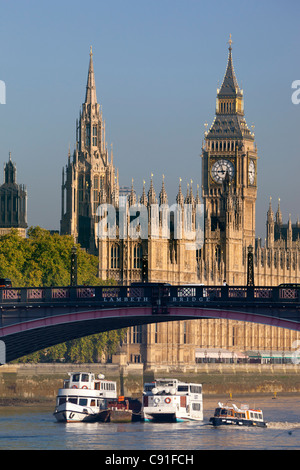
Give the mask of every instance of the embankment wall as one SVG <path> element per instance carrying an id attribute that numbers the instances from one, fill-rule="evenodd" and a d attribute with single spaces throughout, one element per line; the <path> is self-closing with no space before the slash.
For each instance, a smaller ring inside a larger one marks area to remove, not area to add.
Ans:
<path id="1" fill-rule="evenodd" d="M 250 394 L 277 394 L 300 393 L 300 364 L 277 365 L 263 364 L 201 364 L 191 368 L 159 368 L 145 371 L 142 365 L 133 365 L 121 366 L 113 364 L 21 364 L 11 365 L 7 364 L 0 366 L 0 395 L 1 403 L 8 401 L 14 402 L 19 400 L 34 401 L 40 401 L 45 400 L 54 402 L 58 390 L 69 371 L 86 371 L 105 374 L 106 378 L 118 381 L 118 394 L 136 398 L 141 398 L 144 381 L 151 381 L 155 378 L 170 377 L 189 382 L 203 383 L 203 395 L 219 395 L 224 396 Z"/>

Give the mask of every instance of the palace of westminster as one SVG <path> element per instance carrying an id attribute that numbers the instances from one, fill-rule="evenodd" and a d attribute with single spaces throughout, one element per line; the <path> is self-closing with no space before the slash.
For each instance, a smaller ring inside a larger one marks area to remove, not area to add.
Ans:
<path id="1" fill-rule="evenodd" d="M 230 38 L 227 66 L 222 84 L 217 90 L 216 112 L 212 125 L 205 133 L 201 154 L 202 166 L 201 192 L 194 191 L 191 184 L 183 194 L 180 180 L 176 202 L 177 214 L 166 211 L 168 200 L 163 177 L 160 192 L 156 194 L 152 178 L 147 192 L 144 183 L 141 198 L 137 197 L 134 188 L 119 187 L 119 174 L 114 164 L 113 151 L 108 151 L 105 136 L 105 123 L 100 105 L 97 100 L 92 49 L 90 55 L 85 99 L 76 124 L 76 146 L 72 156 L 70 150 L 62 173 L 62 185 L 60 234 L 72 235 L 76 243 L 99 258 L 99 276 L 103 281 L 112 279 L 119 284 L 128 284 L 132 282 L 164 282 L 176 285 L 189 284 L 222 285 L 224 281 L 230 286 L 247 284 L 247 256 L 249 247 L 254 247 L 254 276 L 256 286 L 276 286 L 282 283 L 300 283 L 300 222 L 284 224 L 279 203 L 275 214 L 270 200 L 266 223 L 266 241 L 264 247 L 255 236 L 255 212 L 257 193 L 258 154 L 253 132 L 249 130 L 245 119 L 243 90 L 239 87 L 233 66 L 232 43 Z M 194 320 L 169 322 L 133 327 L 128 330 L 127 337 L 120 347 L 118 359 L 127 362 L 140 362 L 150 366 L 175 366 L 195 364 L 196 350 L 201 352 L 226 350 L 231 352 L 260 351 L 279 352 L 290 351 L 294 341 L 300 340 L 300 334 L 295 331 L 269 326 L 223 319 L 200 319 Z M 10 158 L 5 167 L 5 182 L 0 188 L 0 235 L 12 227 L 26 232 L 26 190 L 15 182 L 15 167 Z M 123 225 L 133 219 L 129 210 L 132 206 L 147 214 L 148 236 L 138 236 L 138 223 L 135 237 L 129 235 Z M 113 235 L 99 236 L 99 206 L 115 208 L 116 226 Z M 195 229 L 197 207 L 203 207 L 203 244 L 195 244 L 181 227 L 185 227 L 186 217 Z M 164 222 L 169 216 L 169 230 Z M 188 205 L 190 212 L 183 210 Z"/>

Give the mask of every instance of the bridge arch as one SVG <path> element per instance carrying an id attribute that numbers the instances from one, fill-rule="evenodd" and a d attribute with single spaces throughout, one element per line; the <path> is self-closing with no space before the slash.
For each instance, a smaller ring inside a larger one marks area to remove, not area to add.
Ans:
<path id="1" fill-rule="evenodd" d="M 283 318 L 273 314 L 262 308 L 250 311 L 246 309 L 207 307 L 170 306 L 167 313 L 158 313 L 153 315 L 152 307 L 142 306 L 144 307 L 129 307 L 106 309 L 100 309 L 94 308 L 86 310 L 74 311 L 57 315 L 48 316 L 6 326 L 0 327 L 0 339 L 5 343 L 6 351 L 6 363 L 34 352 L 66 341 L 106 331 L 124 328 L 136 325 L 182 320 L 216 318 L 257 323 L 300 331 L 300 323 L 292 320 Z"/>

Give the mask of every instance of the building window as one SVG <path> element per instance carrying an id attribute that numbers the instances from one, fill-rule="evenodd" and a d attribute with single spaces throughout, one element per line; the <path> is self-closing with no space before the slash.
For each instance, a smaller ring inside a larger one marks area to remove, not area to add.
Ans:
<path id="1" fill-rule="evenodd" d="M 142 342 L 142 325 L 137 325 L 132 328 L 132 343 L 135 344 L 141 344 Z"/>
<path id="2" fill-rule="evenodd" d="M 134 248 L 134 268 L 142 268 L 142 247 L 139 245 L 135 245 Z"/>
<path id="3" fill-rule="evenodd" d="M 158 326 L 157 322 L 154 326 L 155 329 L 154 334 L 154 343 L 157 344 L 158 344 L 159 340 L 158 342 Z"/>
<path id="4" fill-rule="evenodd" d="M 236 339 L 237 333 L 237 329 L 234 325 L 232 328 L 232 346 L 236 346 Z"/>
<path id="5" fill-rule="evenodd" d="M 218 244 L 215 248 L 215 259 L 218 264 L 220 264 L 221 260 L 221 248 Z"/>
<path id="6" fill-rule="evenodd" d="M 83 202 L 83 187 L 84 183 L 83 176 L 81 175 L 79 176 L 78 189 L 78 196 L 79 202 Z"/>
<path id="7" fill-rule="evenodd" d="M 133 363 L 141 363 L 141 356 L 136 354 L 131 354 L 130 358 L 130 362 Z"/>
<path id="8" fill-rule="evenodd" d="M 93 146 L 97 146 L 97 126 L 93 126 Z"/>
<path id="9" fill-rule="evenodd" d="M 120 267 L 120 246 L 115 244 L 111 246 L 111 267 L 112 269 L 116 269 Z"/>
<path id="10" fill-rule="evenodd" d="M 187 344 L 187 326 L 186 322 L 183 322 L 183 344 Z"/>
<path id="11" fill-rule="evenodd" d="M 94 213 L 96 213 L 99 203 L 99 178 L 100 177 L 96 176 L 94 178 Z"/>
<path id="12" fill-rule="evenodd" d="M 86 125 L 86 146 L 89 147 L 90 145 L 90 125 L 88 125 L 90 124 Z"/>

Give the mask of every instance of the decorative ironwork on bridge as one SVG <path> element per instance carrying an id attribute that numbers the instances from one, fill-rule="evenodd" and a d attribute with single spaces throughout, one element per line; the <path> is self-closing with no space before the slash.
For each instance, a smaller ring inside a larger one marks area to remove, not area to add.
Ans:
<path id="1" fill-rule="evenodd" d="M 161 313 L 168 314 L 168 306 L 176 306 L 184 303 L 186 307 L 207 304 L 211 304 L 212 306 L 234 304 L 240 301 L 244 304 L 255 303 L 298 304 L 300 297 L 300 285 L 287 284 L 276 287 L 234 286 L 201 286 L 191 285 L 173 286 L 162 283 L 138 283 L 127 286 L 85 286 L 29 288 L 0 288 L 0 309 L 13 305 L 14 308 L 25 307 L 29 308 L 38 305 L 50 304 L 54 306 L 59 303 L 70 304 L 84 304 L 95 305 L 99 308 L 107 308 L 109 303 L 110 308 L 123 306 L 136 305 L 152 306 L 152 314 Z"/>

